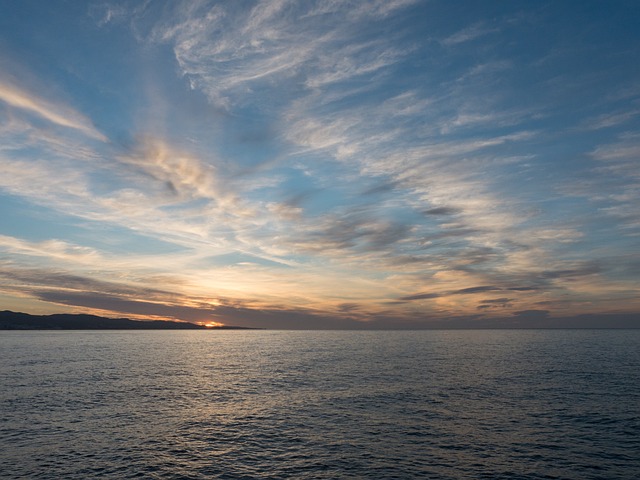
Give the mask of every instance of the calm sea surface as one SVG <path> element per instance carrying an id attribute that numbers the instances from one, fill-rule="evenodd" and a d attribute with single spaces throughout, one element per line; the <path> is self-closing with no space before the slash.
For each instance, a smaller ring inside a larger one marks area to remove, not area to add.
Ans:
<path id="1" fill-rule="evenodd" d="M 142 478 L 159 479 L 254 478 L 333 479 L 349 478 L 522 479 L 640 479 L 640 331 L 591 330 L 551 331 L 304 332 L 276 331 L 65 331 L 0 332 L 0 477 L 37 479 Z"/>

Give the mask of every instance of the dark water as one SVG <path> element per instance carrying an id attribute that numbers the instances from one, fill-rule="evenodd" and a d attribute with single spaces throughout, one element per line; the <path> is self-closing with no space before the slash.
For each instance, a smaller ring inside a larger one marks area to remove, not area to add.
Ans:
<path id="1" fill-rule="evenodd" d="M 294 332 L 245 331 L 0 332 L 0 477 L 4 479 L 169 478 L 279 478 L 312 479 L 371 478 L 498 479 L 502 478 L 623 479 L 640 478 L 640 331 L 583 331 Z"/>

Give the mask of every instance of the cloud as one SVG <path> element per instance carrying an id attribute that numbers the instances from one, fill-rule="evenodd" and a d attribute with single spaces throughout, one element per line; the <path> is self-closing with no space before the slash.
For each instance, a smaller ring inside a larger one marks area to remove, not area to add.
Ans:
<path id="1" fill-rule="evenodd" d="M 640 154 L 640 135 L 634 134 L 622 134 L 617 142 L 597 147 L 591 154 L 593 158 L 601 161 L 612 162 L 621 162 L 625 167 L 628 161 L 636 161 Z"/>
<path id="2" fill-rule="evenodd" d="M 65 127 L 76 130 L 88 136 L 101 141 L 107 141 L 106 137 L 95 129 L 89 120 L 81 114 L 66 106 L 55 104 L 0 79 L 0 100 L 12 107 L 35 114 L 40 117 L 59 126 Z"/>
<path id="3" fill-rule="evenodd" d="M 213 254 L 218 249 L 225 249 L 226 239 L 220 235 L 216 238 L 216 250 L 210 240 L 210 228 L 217 223 L 223 224 L 228 238 L 232 237 L 234 229 L 245 229 L 253 225 L 254 214 L 250 207 L 239 199 L 229 187 L 230 182 L 220 181 L 214 169 L 193 156 L 171 148 L 161 141 L 125 154 L 119 153 L 117 161 L 98 161 L 94 158 L 59 158 L 50 150 L 46 159 L 38 160 L 24 158 L 18 153 L 0 154 L 0 166 L 6 174 L 0 177 L 0 187 L 37 205 L 93 222 L 118 226 L 140 235 L 161 239 L 183 247 L 198 248 L 207 243 Z"/>
<path id="4" fill-rule="evenodd" d="M 607 221 L 613 220 L 619 235 L 626 236 L 636 236 L 640 227 L 640 214 L 636 207 L 640 199 L 640 169 L 638 168 L 640 156 L 640 135 L 630 132 L 617 133 L 615 141 L 602 143 L 589 152 L 589 156 L 596 161 L 587 173 L 579 180 L 575 180 L 562 188 L 562 192 L 568 195 L 586 198 L 598 206 L 593 215 L 594 221 L 607 216 Z"/>
<path id="5" fill-rule="evenodd" d="M 288 93 L 295 95 L 305 94 L 297 85 L 303 85 L 307 88 L 320 88 L 377 71 L 395 62 L 397 58 L 404 55 L 402 51 L 385 48 L 385 42 L 365 40 L 358 42 L 353 41 L 354 26 L 370 21 L 379 21 L 394 12 L 416 2 L 404 0 L 392 2 L 370 2 L 357 6 L 343 2 L 314 2 L 304 9 L 297 2 L 279 1 L 258 1 L 248 14 L 231 6 L 207 3 L 174 6 L 165 23 L 155 27 L 148 38 L 151 42 L 172 43 L 176 59 L 184 75 L 190 79 L 192 87 L 201 89 L 213 103 L 230 109 L 243 102 L 241 92 L 247 89 L 261 88 L 266 82 L 285 81 L 292 87 Z M 260 102 L 271 104 L 280 97 L 262 98 Z M 303 78 L 302 84 L 293 80 Z"/>
<path id="6" fill-rule="evenodd" d="M 162 301 L 170 301 L 180 296 L 171 292 L 146 286 L 141 287 L 134 284 L 96 279 L 86 275 L 72 274 L 54 269 L 17 267 L 9 265 L 4 265 L 0 276 L 11 283 L 13 287 L 23 286 L 25 292 L 37 293 L 44 290 L 54 291 L 101 292 L 106 295 Z"/>
<path id="7" fill-rule="evenodd" d="M 506 297 L 500 297 L 502 298 L 487 299 L 479 301 L 480 305 L 476 308 L 481 310 L 486 309 L 505 308 L 511 305 L 511 304 L 514 299 Z"/>
<path id="8" fill-rule="evenodd" d="M 445 295 L 439 293 L 422 293 L 418 294 L 410 295 L 403 297 L 399 300 L 406 301 L 420 300 L 427 299 L 439 298 Z"/>
<path id="9" fill-rule="evenodd" d="M 260 328 L 283 329 L 320 329 L 324 330 L 337 329 L 367 329 L 368 323 L 342 317 L 334 317 L 323 312 L 306 309 L 277 308 L 255 309 L 238 306 L 223 306 L 216 307 L 214 317 L 225 324 L 238 325 Z"/>
<path id="10" fill-rule="evenodd" d="M 461 210 L 458 208 L 446 206 L 442 206 L 436 207 L 423 211 L 427 215 L 441 216 L 442 215 L 446 216 L 461 213 Z"/>
<path id="11" fill-rule="evenodd" d="M 488 27 L 479 22 L 473 25 L 463 29 L 443 39 L 441 43 L 446 46 L 454 46 L 471 41 L 498 31 L 498 29 Z"/>
<path id="12" fill-rule="evenodd" d="M 109 312 L 115 312 L 153 318 L 161 317 L 196 322 L 205 322 L 214 318 L 212 308 L 202 307 L 191 307 L 180 304 L 171 304 L 165 300 L 161 302 L 153 302 L 141 300 L 131 300 L 117 296 L 94 292 L 84 291 L 43 290 L 34 293 L 40 300 L 64 305 L 84 307 Z"/>
<path id="13" fill-rule="evenodd" d="M 549 270 L 541 272 L 541 277 L 551 279 L 566 278 L 570 278 L 589 275 L 599 274 L 602 270 L 600 266 L 596 264 L 588 264 L 578 267 L 579 268 L 565 269 Z"/>
<path id="14" fill-rule="evenodd" d="M 113 4 L 105 3 L 103 4 L 93 4 L 89 6 L 89 15 L 96 20 L 98 27 L 104 27 L 111 23 L 115 23 L 123 20 L 127 17 L 129 12 L 127 10 L 124 6 Z"/>
<path id="15" fill-rule="evenodd" d="M 63 240 L 51 239 L 39 242 L 30 242 L 18 238 L 0 234 L 0 248 L 8 251 L 15 255 L 16 254 L 60 259 L 66 262 L 74 262 L 93 265 L 97 262 L 104 261 L 98 251 L 93 248 L 85 246 L 72 244 Z"/>
<path id="16" fill-rule="evenodd" d="M 309 78 L 306 82 L 306 86 L 313 89 L 321 88 L 365 75 L 369 76 L 380 70 L 390 66 L 403 56 L 403 52 L 393 49 L 381 48 L 382 42 L 377 41 L 355 46 L 346 46 L 341 49 L 340 55 L 336 55 L 335 52 L 323 52 L 317 62 L 319 72 Z"/>
<path id="17" fill-rule="evenodd" d="M 591 130 L 600 130 L 600 129 L 616 127 L 624 124 L 632 120 L 640 114 L 640 109 L 635 108 L 630 110 L 611 113 L 601 114 L 594 118 L 588 120 L 584 122 L 584 128 Z"/>
<path id="18" fill-rule="evenodd" d="M 401 300 L 405 301 L 409 301 L 426 299 L 439 298 L 448 296 L 461 295 L 469 295 L 478 293 L 482 293 L 490 291 L 499 291 L 504 289 L 494 286 L 476 286 L 440 293 L 428 293 L 416 294 L 402 297 Z"/>
<path id="19" fill-rule="evenodd" d="M 118 157 L 121 162 L 136 167 L 138 171 L 145 174 L 166 186 L 168 191 L 184 200 L 199 198 L 214 200 L 219 208 L 230 215 L 251 215 L 250 209 L 242 205 L 237 197 L 230 191 L 224 188 L 223 183 L 219 179 L 212 161 L 207 163 L 203 162 L 191 154 L 174 149 L 158 138 L 146 137 L 139 142 L 132 151 Z"/>
<path id="20" fill-rule="evenodd" d="M 462 295 L 480 293 L 484 292 L 491 291 L 501 290 L 501 288 L 493 286 L 479 286 L 475 287 L 471 287 L 458 290 L 450 293 L 452 295 Z"/>
<path id="21" fill-rule="evenodd" d="M 550 313 L 548 310 L 524 310 L 520 311 L 513 312 L 513 316 L 517 318 L 519 322 L 520 321 L 531 321 L 538 322 L 548 318 Z"/>

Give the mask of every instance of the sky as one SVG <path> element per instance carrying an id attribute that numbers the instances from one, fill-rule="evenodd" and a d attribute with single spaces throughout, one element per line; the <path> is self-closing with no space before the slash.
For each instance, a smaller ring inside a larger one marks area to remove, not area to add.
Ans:
<path id="1" fill-rule="evenodd" d="M 460 1 L 416 0 L 124 1 L 0 0 L 0 308 L 38 314 L 66 312 L 271 328 L 640 327 L 640 3 L 636 1 Z"/>

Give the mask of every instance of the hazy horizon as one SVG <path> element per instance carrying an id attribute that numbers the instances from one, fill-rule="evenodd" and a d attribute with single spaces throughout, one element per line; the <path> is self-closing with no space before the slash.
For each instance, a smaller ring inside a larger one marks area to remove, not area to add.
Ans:
<path id="1" fill-rule="evenodd" d="M 640 328 L 640 21 L 638 2 L 456 2 L 408 0 L 381 1 L 126 1 L 0 1 L 0 309 L 36 314 L 81 313 L 137 319 L 160 319 L 278 329 L 571 328 Z"/>

